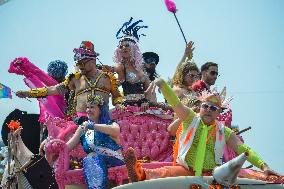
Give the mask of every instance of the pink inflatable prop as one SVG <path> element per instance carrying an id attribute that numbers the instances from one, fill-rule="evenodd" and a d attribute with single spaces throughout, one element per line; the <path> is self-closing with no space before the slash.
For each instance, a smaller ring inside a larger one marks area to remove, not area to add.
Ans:
<path id="1" fill-rule="evenodd" d="M 166 0 L 164 1 L 168 10 L 169 11 L 175 14 L 177 11 L 176 6 L 173 0 Z"/>
<path id="2" fill-rule="evenodd" d="M 8 72 L 10 73 L 14 73 L 18 75 L 22 75 L 25 76 L 24 81 L 29 88 L 36 88 L 48 86 L 52 86 L 57 84 L 57 81 L 55 80 L 36 66 L 28 60 L 29 59 L 24 57 L 20 57 L 13 60 L 10 64 L 10 66 Z M 40 98 L 38 99 L 40 108 L 40 116 L 39 121 L 41 122 L 45 122 L 48 116 L 64 118 L 64 113 L 66 105 L 64 99 L 63 95 L 56 95 L 52 96 L 48 96 L 47 98 Z"/>

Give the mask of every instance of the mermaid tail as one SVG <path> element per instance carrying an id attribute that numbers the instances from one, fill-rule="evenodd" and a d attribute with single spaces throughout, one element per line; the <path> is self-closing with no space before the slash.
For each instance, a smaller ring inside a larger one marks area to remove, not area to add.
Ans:
<path id="1" fill-rule="evenodd" d="M 83 165 L 84 177 L 89 189 L 97 189 L 95 188 L 105 189 L 107 188 L 108 170 L 109 167 L 120 166 L 124 164 L 125 163 L 121 160 L 114 157 L 96 154 L 89 154 L 88 156 L 83 159 Z"/>

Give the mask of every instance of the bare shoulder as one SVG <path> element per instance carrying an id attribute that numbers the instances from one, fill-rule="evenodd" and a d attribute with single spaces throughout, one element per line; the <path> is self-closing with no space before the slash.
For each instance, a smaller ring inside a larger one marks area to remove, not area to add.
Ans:
<path id="1" fill-rule="evenodd" d="M 114 67 L 115 71 L 118 75 L 118 79 L 121 80 L 123 80 L 124 77 L 123 66 L 121 63 L 116 63 Z"/>
<path id="2" fill-rule="evenodd" d="M 122 70 L 122 64 L 120 63 L 116 63 L 113 65 L 114 71 L 115 72 L 117 72 Z"/>
<path id="3" fill-rule="evenodd" d="M 76 80 L 73 78 L 72 78 L 69 83 L 68 86 L 65 87 L 67 87 L 71 90 L 75 90 L 76 88 L 76 82 L 78 82 L 78 80 Z"/>
<path id="4" fill-rule="evenodd" d="M 116 71 L 122 71 L 123 67 L 124 66 L 120 63 L 117 63 L 114 65 L 114 69 L 116 69 Z"/>
<path id="5" fill-rule="evenodd" d="M 124 74 L 123 73 L 124 68 L 122 64 L 118 63 L 120 64 L 116 64 L 116 68 L 115 68 L 117 73 L 120 75 L 120 74 Z"/>
<path id="6" fill-rule="evenodd" d="M 74 72 L 76 73 L 72 73 L 68 75 L 63 83 L 63 85 L 67 87 L 71 90 L 74 90 L 76 88 L 76 84 L 78 83 L 80 78 L 81 78 L 82 75 L 78 72 Z"/>

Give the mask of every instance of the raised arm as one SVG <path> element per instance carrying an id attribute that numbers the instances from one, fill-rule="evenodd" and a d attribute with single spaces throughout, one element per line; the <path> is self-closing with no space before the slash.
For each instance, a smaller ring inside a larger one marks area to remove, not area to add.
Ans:
<path id="1" fill-rule="evenodd" d="M 32 89 L 28 91 L 17 91 L 16 94 L 18 97 L 23 98 L 29 97 L 30 98 L 36 98 L 45 97 L 50 95 L 65 94 L 70 88 L 71 90 L 75 88 L 74 85 L 74 83 L 72 81 L 66 85 L 64 82 L 56 85 L 54 86 L 39 88 Z"/>
<path id="2" fill-rule="evenodd" d="M 155 80 L 155 84 L 159 87 L 164 97 L 171 106 L 172 107 L 174 111 L 180 119 L 182 121 L 186 119 L 191 111 L 192 111 L 191 109 L 183 105 L 172 89 L 163 79 L 160 78 Z"/>
<path id="3" fill-rule="evenodd" d="M 184 62 L 186 59 L 191 60 L 193 56 L 193 52 L 195 48 L 194 46 L 193 48 L 194 42 L 192 41 L 190 41 L 186 46 L 183 56 L 180 62 Z"/>
<path id="4" fill-rule="evenodd" d="M 193 52 L 195 48 L 193 47 L 194 43 L 193 41 L 190 41 L 186 46 L 184 53 L 178 65 L 177 65 L 175 73 L 173 77 L 176 77 L 178 71 L 182 63 L 184 63 L 186 59 L 191 60 L 193 56 Z"/>

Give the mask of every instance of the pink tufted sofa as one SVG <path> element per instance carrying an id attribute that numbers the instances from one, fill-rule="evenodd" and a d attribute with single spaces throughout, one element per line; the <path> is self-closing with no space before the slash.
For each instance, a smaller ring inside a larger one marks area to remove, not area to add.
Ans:
<path id="1" fill-rule="evenodd" d="M 138 158 L 141 159 L 144 157 L 150 157 L 152 160 L 161 162 L 168 161 L 172 161 L 172 144 L 170 141 L 170 136 L 167 130 L 168 125 L 172 122 L 172 115 L 163 114 L 159 114 L 158 115 L 159 111 L 148 109 L 144 115 L 139 111 L 139 107 L 132 106 L 127 108 L 124 112 L 116 111 L 118 110 L 113 111 L 112 115 L 114 120 L 120 125 L 120 144 L 123 146 L 124 150 L 130 147 L 134 148 Z"/>
<path id="2" fill-rule="evenodd" d="M 143 163 L 142 167 L 149 168 L 157 168 L 163 166 L 172 165 L 172 143 L 170 140 L 170 136 L 167 131 L 167 127 L 172 120 L 172 115 L 155 109 L 149 109 L 145 112 L 141 112 L 139 108 L 130 106 L 126 108 L 124 112 L 122 112 L 115 110 L 112 113 L 112 118 L 119 124 L 121 129 L 120 136 L 120 143 L 123 148 L 123 151 L 132 146 L 135 150 L 139 159 L 146 157 L 151 158 L 151 163 Z M 58 157 L 54 163 L 54 171 L 57 182 L 60 189 L 64 189 L 65 185 L 76 184 L 84 184 L 83 172 L 82 169 L 70 170 L 70 155 L 75 156 L 77 153 L 80 158 L 84 153 L 80 144 L 75 149 L 70 152 L 68 151 L 68 147 L 63 139 L 53 139 L 46 146 L 46 154 L 49 156 L 56 154 Z M 108 173 L 108 179 L 116 184 L 114 185 L 121 185 L 124 181 L 128 179 L 127 171 L 125 166 L 118 166 L 116 167 L 109 168 Z"/>

